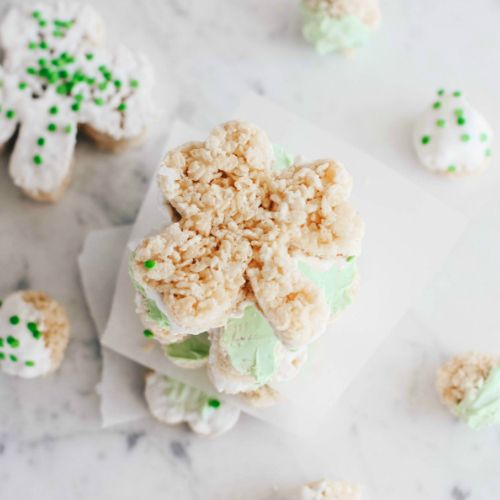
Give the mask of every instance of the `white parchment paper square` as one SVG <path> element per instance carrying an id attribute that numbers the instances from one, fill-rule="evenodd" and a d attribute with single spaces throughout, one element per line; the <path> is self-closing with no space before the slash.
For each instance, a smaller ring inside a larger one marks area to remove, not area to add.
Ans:
<path id="1" fill-rule="evenodd" d="M 330 157 L 341 161 L 354 177 L 352 202 L 365 220 L 367 229 L 359 265 L 361 276 L 361 287 L 354 303 L 309 351 L 309 360 L 297 378 L 281 387 L 284 398 L 278 405 L 267 409 L 243 408 L 248 413 L 296 433 L 313 430 L 388 334 L 414 302 L 455 244 L 465 225 L 465 218 L 392 170 L 364 153 L 291 114 L 262 98 L 250 96 L 234 114 L 234 118 L 253 121 L 267 132 L 272 142 L 280 144 L 294 154 L 300 154 L 310 159 Z M 204 370 L 181 370 L 164 358 L 160 348 L 150 350 L 144 349 L 143 328 L 135 314 L 134 293 L 127 274 L 128 249 L 123 256 L 109 320 L 102 341 L 104 345 L 137 362 L 207 391 L 215 392 Z M 163 227 L 168 221 L 158 204 L 159 193 L 154 180 L 149 189 L 128 241 L 135 241 Z M 167 148 L 171 148 L 192 140 L 203 140 L 206 135 L 198 133 L 177 122 L 172 129 Z"/>

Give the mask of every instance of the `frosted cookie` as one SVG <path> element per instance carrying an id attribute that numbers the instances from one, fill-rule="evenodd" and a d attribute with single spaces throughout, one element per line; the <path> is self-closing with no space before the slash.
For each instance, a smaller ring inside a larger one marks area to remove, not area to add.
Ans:
<path id="1" fill-rule="evenodd" d="M 500 358 L 484 354 L 471 353 L 456 356 L 443 365 L 437 372 L 437 389 L 444 404 L 457 416 L 474 429 L 494 424 L 500 424 Z"/>
<path id="2" fill-rule="evenodd" d="M 136 291 L 137 311 L 153 338 L 173 349 L 191 337 L 208 331 L 210 343 L 207 365 L 209 375 L 219 391 L 234 394 L 253 392 L 262 387 L 292 378 L 306 359 L 306 346 L 322 335 L 329 321 L 349 304 L 357 284 L 356 256 L 360 254 L 364 227 L 360 217 L 348 203 L 352 181 L 346 170 L 333 160 L 298 162 L 282 148 L 272 146 L 264 132 L 254 125 L 238 122 L 229 122 L 215 129 L 205 143 L 190 143 L 168 153 L 158 173 L 158 182 L 165 199 L 179 213 L 179 220 L 160 233 L 141 241 L 131 254 L 130 273 Z"/>
<path id="3" fill-rule="evenodd" d="M 226 432 L 232 428 L 239 419 L 240 411 L 237 407 L 222 401 L 216 397 L 212 397 L 199 390 L 168 377 L 155 372 L 149 372 L 146 377 L 145 396 L 149 409 L 154 417 L 165 424 L 174 425 L 186 422 L 194 432 L 208 436 L 216 436 Z"/>
<path id="4" fill-rule="evenodd" d="M 64 309 L 58 303 L 42 292 L 28 291 L 12 293 L 2 303 L 0 309 L 0 369 L 7 374 L 27 378 L 33 378 L 45 375 L 56 370 L 61 364 L 69 338 L 69 323 Z"/>
<path id="5" fill-rule="evenodd" d="M 333 52 L 340 52 L 347 53 L 354 49 L 364 46 L 373 32 L 379 27 L 381 17 L 378 0 L 301 0 L 303 16 L 303 36 L 309 43 L 313 44 L 317 52 L 321 54 L 327 54 Z"/>
<path id="6" fill-rule="evenodd" d="M 361 489 L 359 486 L 343 481 L 334 481 L 326 479 L 322 479 L 322 480 L 305 485 L 301 490 L 300 494 L 295 498 L 302 500 L 362 500 Z"/>
<path id="7" fill-rule="evenodd" d="M 417 122 L 414 131 L 414 145 L 420 161 L 426 169 L 437 173 L 454 176 L 482 172 L 488 165 L 491 158 L 493 133 L 489 125 L 482 115 L 468 102 L 460 91 L 447 92 L 442 89 L 437 92 L 437 98 L 422 115 Z"/>
<path id="8" fill-rule="evenodd" d="M 61 197 L 69 182 L 78 126 L 102 147 L 113 150 L 118 150 L 135 143 L 142 138 L 151 119 L 153 110 L 151 95 L 154 77 L 152 67 L 144 57 L 123 47 L 113 52 L 104 47 L 104 23 L 94 9 L 88 5 L 61 2 L 56 4 L 37 4 L 31 8 L 14 7 L 9 10 L 0 27 L 0 42 L 5 55 L 0 75 L 0 145 L 6 144 L 19 126 L 19 133 L 11 156 L 9 170 L 14 183 L 27 195 L 39 201 L 55 201 Z"/>

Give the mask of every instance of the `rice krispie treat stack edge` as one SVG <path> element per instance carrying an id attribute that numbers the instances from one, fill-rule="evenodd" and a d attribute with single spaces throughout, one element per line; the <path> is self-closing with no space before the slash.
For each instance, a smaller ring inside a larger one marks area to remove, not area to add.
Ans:
<path id="1" fill-rule="evenodd" d="M 56 201 L 62 196 L 70 178 L 73 155 L 79 126 L 102 147 L 112 150 L 119 150 L 140 140 L 144 134 L 153 114 L 151 91 L 154 81 L 152 66 L 144 57 L 124 47 L 112 52 L 104 47 L 104 24 L 95 10 L 86 4 L 60 2 L 53 4 L 36 4 L 30 8 L 14 7 L 9 10 L 0 27 L 0 40 L 5 56 L 0 73 L 0 145 L 4 145 L 20 128 L 10 160 L 10 173 L 15 185 L 31 198 L 41 201 Z"/>
<path id="2" fill-rule="evenodd" d="M 2 303 L 0 309 L 0 369 L 5 373 L 25 378 L 33 378 L 47 374 L 56 370 L 61 364 L 69 338 L 69 322 L 64 308 L 43 292 L 29 291 L 21 291 L 9 295 Z"/>
<path id="3" fill-rule="evenodd" d="M 467 353 L 456 356 L 447 362 L 438 370 L 436 382 L 438 392 L 443 402 L 450 410 L 454 414 L 471 427 L 475 429 L 494 424 L 500 424 L 500 357 L 476 353 Z"/>
<path id="4" fill-rule="evenodd" d="M 187 423 L 192 431 L 202 435 L 211 436 L 216 436 L 229 431 L 237 422 L 241 411 L 235 406 L 221 400 L 215 396 L 211 396 L 197 389 L 182 383 L 170 377 L 151 371 L 146 375 L 145 396 L 148 407 L 153 416 L 161 422 L 170 425 L 176 425 L 182 423 Z"/>
<path id="5" fill-rule="evenodd" d="M 453 177 L 482 172 L 489 164 L 491 159 L 493 134 L 491 127 L 482 115 L 466 100 L 461 91 L 454 91 L 450 92 L 440 89 L 437 93 L 436 99 L 421 116 L 417 121 L 414 131 L 414 144 L 419 160 L 425 168 L 433 172 Z"/>
<path id="6" fill-rule="evenodd" d="M 303 16 L 303 36 L 309 43 L 313 44 L 317 52 L 321 54 L 327 54 L 333 52 L 349 53 L 354 49 L 359 48 L 365 45 L 373 32 L 379 27 L 381 17 L 378 0 L 301 0 Z"/>
<path id="7" fill-rule="evenodd" d="M 209 376 L 218 391 L 230 394 L 246 394 L 247 400 L 263 406 L 276 398 L 273 384 L 292 379 L 306 360 L 308 345 L 322 335 L 331 319 L 349 304 L 357 282 L 356 257 L 360 254 L 364 225 L 359 216 L 347 201 L 352 187 L 351 177 L 341 165 L 331 160 L 319 160 L 308 163 L 294 163 L 291 157 L 272 145 L 264 132 L 255 125 L 234 121 L 215 128 L 205 142 L 187 144 L 167 153 L 158 174 L 158 182 L 164 197 L 179 214 L 179 220 L 161 232 L 140 242 L 131 256 L 129 271 L 136 291 L 137 310 L 146 328 L 145 335 L 161 343 L 168 358 L 178 366 L 198 368 L 206 363 Z"/>
<path id="8" fill-rule="evenodd" d="M 343 481 L 334 481 L 327 479 L 322 479 L 322 480 L 307 484 L 302 488 L 300 493 L 297 497 L 297 500 L 362 500 L 361 488 L 357 485 Z"/>

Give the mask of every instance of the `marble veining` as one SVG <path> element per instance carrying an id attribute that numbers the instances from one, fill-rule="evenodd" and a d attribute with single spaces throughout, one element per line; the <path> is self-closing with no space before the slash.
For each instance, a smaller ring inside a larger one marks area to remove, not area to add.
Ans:
<path id="1" fill-rule="evenodd" d="M 148 53 L 154 62 L 162 85 L 156 93 L 159 115 L 144 146 L 117 156 L 100 151 L 84 138 L 76 148 L 74 180 L 60 205 L 39 205 L 22 197 L 7 175 L 8 151 L 0 156 L 0 297 L 20 288 L 44 289 L 66 305 L 74 334 L 61 370 L 49 378 L 27 381 L 0 376 L 0 499 L 91 499 L 270 500 L 291 486 L 326 476 L 363 483 L 368 500 L 497 500 L 500 489 L 499 458 L 500 429 L 470 432 L 439 404 L 433 386 L 434 369 L 451 353 L 472 348 L 500 351 L 496 311 L 499 292 L 500 203 L 488 201 L 498 193 L 499 170 L 496 160 L 484 177 L 451 183 L 433 177 L 419 169 L 411 147 L 412 121 L 434 88 L 461 86 L 486 116 L 495 130 L 500 131 L 500 102 L 498 95 L 500 39 L 493 37 L 500 21 L 500 8 L 490 0 L 476 0 L 473 10 L 465 0 L 382 1 L 383 25 L 366 49 L 349 58 L 316 56 L 300 38 L 300 16 L 294 0 L 147 0 L 92 0 L 108 23 L 110 45 L 123 38 L 128 45 Z M 432 190 L 438 196 L 456 189 L 458 207 L 472 216 L 470 229 L 429 291 L 399 325 L 344 396 L 317 439 L 304 442 L 245 416 L 236 429 L 215 441 L 192 436 L 185 428 L 165 428 L 152 419 L 101 431 L 95 386 L 100 376 L 100 348 L 81 290 L 76 260 L 88 230 L 133 222 L 149 180 L 161 156 L 170 121 L 176 116 L 203 130 L 230 117 L 231 110 L 248 89 L 263 94 L 360 147 Z M 10 0 L 0 0 L 2 13 Z"/>

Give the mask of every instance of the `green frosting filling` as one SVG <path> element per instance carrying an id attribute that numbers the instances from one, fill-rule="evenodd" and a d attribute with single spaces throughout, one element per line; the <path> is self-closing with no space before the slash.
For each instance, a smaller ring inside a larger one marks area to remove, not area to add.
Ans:
<path id="1" fill-rule="evenodd" d="M 276 354 L 279 342 L 267 320 L 262 316 L 254 306 L 247 306 L 242 318 L 232 318 L 228 322 L 221 337 L 221 344 L 230 358 L 232 366 L 240 373 L 253 376 L 259 383 L 264 384 L 270 381 L 277 367 Z"/>
<path id="2" fill-rule="evenodd" d="M 351 259 L 341 268 L 333 266 L 327 271 L 318 270 L 304 262 L 299 262 L 298 267 L 303 276 L 319 287 L 324 291 L 328 305 L 330 305 L 332 314 L 336 314 L 349 305 L 352 301 L 350 292 L 350 288 L 357 274 L 357 269 L 355 259 Z"/>
<path id="3" fill-rule="evenodd" d="M 365 45 L 370 35 L 370 30 L 358 17 L 350 15 L 338 18 L 331 17 L 320 10 L 313 10 L 304 6 L 303 9 L 304 22 L 303 29 L 303 35 L 306 40 L 314 45 L 317 52 L 321 54 L 325 54 L 338 51 L 345 49 L 360 47 Z"/>
<path id="4" fill-rule="evenodd" d="M 209 353 L 210 343 L 207 331 L 198 335 L 190 335 L 185 341 L 178 343 L 167 345 L 165 348 L 165 354 L 169 357 L 190 360 L 199 360 L 207 358 Z"/>
<path id="5" fill-rule="evenodd" d="M 457 407 L 456 411 L 457 415 L 464 419 L 471 428 L 477 429 L 486 426 L 496 424 L 500 424 L 500 365 L 493 369 L 475 397 L 473 398 L 467 396 Z"/>
<path id="6" fill-rule="evenodd" d="M 128 272 L 134 288 L 141 296 L 144 302 L 146 312 L 150 320 L 154 322 L 159 328 L 166 329 L 170 327 L 170 323 L 168 317 L 159 309 L 154 300 L 148 298 L 144 287 L 140 284 L 135 279 L 133 272 L 132 263 L 135 254 L 133 252 L 130 257 Z"/>
<path id="7" fill-rule="evenodd" d="M 169 384 L 163 393 L 180 408 L 187 412 L 199 412 L 220 406 L 220 401 L 212 397 L 200 390 L 167 376 L 164 376 L 165 380 Z M 217 406 L 212 403 L 216 402 Z"/>
<path id="8" fill-rule="evenodd" d="M 285 150 L 282 146 L 273 143 L 273 150 L 275 158 L 275 162 L 273 164 L 273 168 L 277 170 L 282 170 L 289 167 L 293 165 L 294 157 Z"/>

